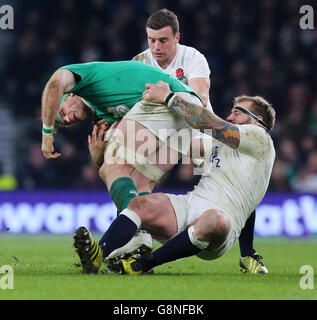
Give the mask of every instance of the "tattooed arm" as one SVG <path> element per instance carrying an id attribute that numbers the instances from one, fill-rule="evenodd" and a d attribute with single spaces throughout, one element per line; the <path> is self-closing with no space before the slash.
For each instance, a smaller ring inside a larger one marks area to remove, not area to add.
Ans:
<path id="1" fill-rule="evenodd" d="M 179 96 L 175 96 L 170 100 L 169 107 L 186 120 L 192 127 L 208 134 L 210 130 L 206 130 L 211 128 L 211 135 L 216 139 L 235 149 L 238 148 L 240 141 L 240 135 L 238 126 L 222 119 L 205 108 L 189 102 Z M 167 84 L 160 81 L 157 85 L 149 84 L 146 85 L 147 90 L 144 92 L 143 97 L 146 100 L 158 103 L 164 103 L 167 96 L 171 93 Z"/>
<path id="2" fill-rule="evenodd" d="M 235 149 L 238 148 L 240 140 L 240 135 L 238 127 L 235 125 L 222 119 L 216 115 L 205 108 L 195 104 L 186 101 L 180 97 L 175 96 L 169 106 L 172 109 L 180 116 L 182 117 L 194 128 L 207 133 L 210 128 L 212 131 L 212 136 L 216 139 L 222 142 Z"/>

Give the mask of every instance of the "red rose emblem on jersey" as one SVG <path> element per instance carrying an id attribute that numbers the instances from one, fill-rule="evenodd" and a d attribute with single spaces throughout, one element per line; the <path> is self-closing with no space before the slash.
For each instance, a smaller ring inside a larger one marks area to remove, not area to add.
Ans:
<path id="1" fill-rule="evenodd" d="M 176 76 L 179 77 L 184 77 L 184 70 L 182 68 L 178 68 L 176 71 Z"/>

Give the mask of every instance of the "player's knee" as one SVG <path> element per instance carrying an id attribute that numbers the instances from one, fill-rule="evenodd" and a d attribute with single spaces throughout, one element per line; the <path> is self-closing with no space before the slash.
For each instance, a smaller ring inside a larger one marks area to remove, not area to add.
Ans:
<path id="1" fill-rule="evenodd" d="M 151 211 L 152 213 L 151 206 L 151 201 L 148 197 L 142 196 L 143 197 L 139 197 L 133 198 L 130 202 L 128 207 L 136 212 L 140 217 L 142 221 L 142 223 L 147 223 L 152 219 Z"/>
<path id="2" fill-rule="evenodd" d="M 219 211 L 215 211 L 213 212 L 207 213 L 209 220 L 209 232 L 217 235 L 220 236 L 226 237 L 230 230 L 231 224 L 231 223 L 227 216 L 223 213 Z"/>
<path id="3" fill-rule="evenodd" d="M 201 240 L 208 241 L 212 241 L 216 238 L 220 240 L 224 240 L 227 236 L 230 230 L 231 226 L 230 221 L 226 215 L 219 211 L 215 210 L 208 210 L 201 216 L 199 220 L 195 225 L 195 230 L 196 234 Z"/>

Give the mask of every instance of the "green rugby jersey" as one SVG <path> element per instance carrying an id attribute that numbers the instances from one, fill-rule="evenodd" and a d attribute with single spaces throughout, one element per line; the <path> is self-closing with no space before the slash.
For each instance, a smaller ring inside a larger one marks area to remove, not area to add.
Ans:
<path id="1" fill-rule="evenodd" d="M 68 93 L 73 93 L 83 98 L 88 105 L 93 109 L 97 116 L 104 119 L 110 123 L 122 119 L 125 113 L 133 107 L 138 102 L 142 100 L 142 93 L 144 92 L 146 83 L 156 83 L 161 80 L 169 84 L 171 91 L 176 92 L 188 92 L 196 95 L 190 87 L 173 78 L 156 67 L 135 61 L 121 61 L 117 62 L 95 62 L 67 65 L 60 68 L 69 70 L 79 77 L 79 81 Z"/>

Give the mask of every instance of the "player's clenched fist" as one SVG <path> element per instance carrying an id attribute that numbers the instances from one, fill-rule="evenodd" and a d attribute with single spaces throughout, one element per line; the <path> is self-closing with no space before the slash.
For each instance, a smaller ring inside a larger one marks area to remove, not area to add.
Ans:
<path id="1" fill-rule="evenodd" d="M 161 104 L 165 103 L 166 98 L 171 92 L 168 83 L 162 82 L 164 81 L 160 81 L 156 84 L 152 84 L 148 83 L 145 85 L 146 89 L 143 93 L 143 100 L 148 101 Z"/>

